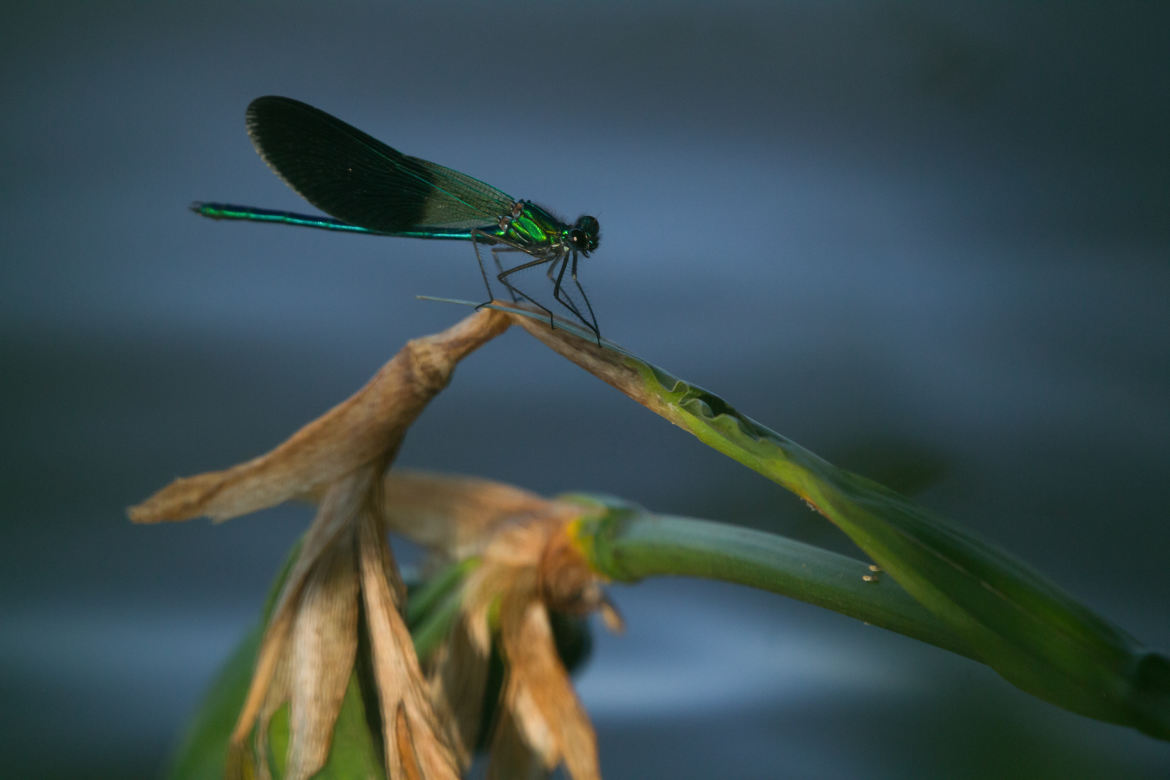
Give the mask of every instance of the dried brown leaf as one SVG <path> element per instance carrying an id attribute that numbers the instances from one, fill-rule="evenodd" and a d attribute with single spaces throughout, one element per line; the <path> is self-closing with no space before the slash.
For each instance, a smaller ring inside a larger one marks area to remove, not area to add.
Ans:
<path id="1" fill-rule="evenodd" d="M 233 742 L 239 743 L 246 739 L 265 700 L 281 659 L 286 651 L 304 589 L 311 573 L 332 548 L 339 553 L 353 555 L 353 524 L 367 500 L 368 491 L 380 483 L 380 463 L 356 471 L 340 479 L 330 487 L 313 523 L 304 538 L 299 556 L 290 571 L 270 616 L 261 645 L 249 690 L 232 735 Z"/>
<path id="2" fill-rule="evenodd" d="M 273 717 L 288 700 L 290 687 L 289 660 L 287 652 L 283 652 L 278 656 L 275 668 L 256 717 L 256 724 L 252 732 L 251 749 L 248 755 L 253 762 L 252 770 L 259 780 L 271 780 L 269 737 L 269 730 Z"/>
<path id="3" fill-rule="evenodd" d="M 446 728 L 448 740 L 456 754 L 460 766 L 469 768 L 482 724 L 483 704 L 490 659 L 490 639 L 486 615 L 481 613 L 474 615 L 464 613 L 456 623 L 449 637 L 434 652 L 428 662 L 430 695 L 439 722 Z"/>
<path id="4" fill-rule="evenodd" d="M 356 394 L 306 426 L 269 453 L 226 470 L 178 479 L 128 512 L 132 521 L 142 523 L 185 520 L 205 514 L 217 522 L 313 493 L 319 486 L 333 482 L 363 464 L 395 452 L 409 426 L 432 398 L 445 387 L 458 360 L 507 328 L 510 320 L 499 312 L 483 309 L 439 334 L 411 341 Z"/>
<path id="5" fill-rule="evenodd" d="M 589 570 L 566 530 L 582 510 L 574 505 L 570 521 L 563 518 L 563 507 L 552 501 L 555 509 L 552 517 L 523 520 L 513 525 L 502 524 L 481 549 L 480 562 L 464 582 L 461 619 L 446 646 L 432 659 L 432 689 L 437 711 L 462 730 L 453 740 L 465 762 L 470 739 L 478 733 L 480 713 L 472 709 L 478 707 L 492 642 L 489 615 L 497 615 L 497 632 L 506 667 L 506 677 L 492 742 L 491 777 L 541 777 L 562 762 L 575 780 L 599 779 L 596 737 L 555 648 L 548 613 L 549 606 L 581 612 L 603 605 L 597 576 Z"/>
<path id="6" fill-rule="evenodd" d="M 177 480 L 128 512 L 135 522 L 179 521 L 203 514 L 219 521 L 295 498 L 312 498 L 320 506 L 271 611 L 253 677 L 230 741 L 227 776 L 268 778 L 268 725 L 274 713 L 289 702 L 290 734 L 286 777 L 305 778 L 317 772 L 328 760 L 332 733 L 351 674 L 358 645 L 360 591 L 382 719 L 387 773 L 393 778 L 457 778 L 459 769 L 451 738 L 459 736 L 460 755 L 469 758 L 468 738 L 438 721 L 401 613 L 405 590 L 385 539 L 385 518 L 403 515 L 385 510 L 383 476 L 410 425 L 434 395 L 445 387 L 457 362 L 510 325 L 507 315 L 484 309 L 438 335 L 411 341 L 355 395 L 304 427 L 269 453 L 228 469 Z M 457 513 L 425 532 L 452 550 L 482 541 L 503 515 L 551 516 L 555 511 L 544 499 L 504 486 L 468 486 L 429 477 L 396 481 L 389 478 L 417 530 L 422 506 L 438 501 L 442 505 L 428 516 Z M 490 649 L 485 616 L 465 634 L 482 660 Z M 482 690 L 483 661 L 475 685 Z"/>
<path id="7" fill-rule="evenodd" d="M 291 638 L 290 679 L 290 735 L 287 778 L 298 780 L 311 777 L 324 765 L 328 757 L 334 725 L 338 717 L 354 663 L 358 641 L 358 586 L 353 545 L 351 536 L 345 544 L 335 546 L 318 563 L 305 586 Z"/>
<path id="8" fill-rule="evenodd" d="M 418 750 L 415 745 L 409 719 L 406 714 L 406 709 L 404 704 L 400 702 L 395 713 L 394 722 L 394 731 L 396 747 L 396 754 L 400 762 L 398 769 L 403 780 L 424 780 L 425 776 L 418 760 Z"/>
<path id="9" fill-rule="evenodd" d="M 556 752 L 551 733 L 545 728 L 541 734 L 525 737 L 519 733 L 516 720 L 508 708 L 501 708 L 493 731 L 490 752 L 491 757 L 487 773 L 487 780 L 541 780 L 549 776 L 556 766 Z M 545 757 L 554 757 L 552 765 L 546 765 Z"/>
<path id="10" fill-rule="evenodd" d="M 534 520 L 567 522 L 583 513 L 580 506 L 548 499 L 513 486 L 481 478 L 397 469 L 386 474 L 384 480 L 386 495 L 385 513 L 389 529 L 437 552 L 441 551 L 453 559 L 461 559 L 477 553 L 497 530 L 507 525 L 520 525 Z"/>
<path id="11" fill-rule="evenodd" d="M 601 780 L 595 733 L 584 709 L 573 688 L 568 674 L 557 654 L 547 611 L 541 603 L 509 599 L 501 605 L 500 620 L 501 644 L 507 660 L 507 678 L 504 695 L 504 707 L 515 721 L 517 730 L 532 749 L 539 753 L 547 767 L 562 759 L 573 780 Z"/>
<path id="12" fill-rule="evenodd" d="M 408 777 L 417 767 L 428 780 L 456 779 L 459 775 L 455 754 L 446 741 L 446 732 L 440 727 L 429 698 L 410 635 L 399 613 L 400 594 L 391 589 L 389 583 L 398 581 L 386 542 L 380 511 L 372 505 L 362 516 L 359 529 L 360 570 L 363 597 L 372 653 L 372 663 L 383 720 L 387 775 L 393 780 Z"/>

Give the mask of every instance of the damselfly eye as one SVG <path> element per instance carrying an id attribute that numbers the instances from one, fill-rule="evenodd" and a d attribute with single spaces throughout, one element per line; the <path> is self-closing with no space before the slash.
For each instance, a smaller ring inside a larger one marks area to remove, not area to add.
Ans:
<path id="1" fill-rule="evenodd" d="M 598 236 L 599 230 L 598 220 L 592 216 L 586 215 L 579 218 L 570 232 L 569 239 L 572 244 L 583 252 L 589 252 L 597 248 L 599 240 Z"/>

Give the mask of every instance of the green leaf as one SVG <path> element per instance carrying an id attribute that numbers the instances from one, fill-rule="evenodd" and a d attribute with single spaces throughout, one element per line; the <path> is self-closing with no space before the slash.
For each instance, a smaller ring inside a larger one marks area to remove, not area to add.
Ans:
<path id="1" fill-rule="evenodd" d="M 561 329 L 551 330 L 521 309 L 506 308 L 514 322 L 551 348 L 661 416 L 692 433 L 703 442 L 792 491 L 835 524 L 955 635 L 954 646 L 987 664 L 1018 687 L 1059 706 L 1098 719 L 1131 726 L 1162 739 L 1170 739 L 1170 657 L 1150 649 L 1080 603 L 1014 557 L 986 543 L 965 530 L 924 510 L 888 488 L 839 468 L 734 409 L 721 398 L 645 362 L 608 341 L 597 345 Z"/>
<path id="2" fill-rule="evenodd" d="M 698 437 L 703 442 L 796 493 L 833 522 L 918 601 L 948 626 L 971 653 L 1018 687 L 1059 706 L 1098 719 L 1132 726 L 1159 738 L 1170 739 L 1170 658 L 1148 648 L 1080 603 L 1019 560 L 876 483 L 835 466 L 739 412 L 722 399 L 631 356 L 610 354 L 640 379 L 640 387 L 618 387 L 633 397 L 650 397 L 647 406 Z"/>

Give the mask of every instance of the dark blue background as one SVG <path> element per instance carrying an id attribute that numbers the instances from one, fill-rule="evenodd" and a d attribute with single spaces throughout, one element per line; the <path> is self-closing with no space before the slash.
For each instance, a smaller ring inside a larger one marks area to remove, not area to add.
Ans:
<path id="1" fill-rule="evenodd" d="M 563 213 L 599 216 L 602 246 L 582 270 L 605 334 L 836 462 L 916 492 L 916 499 L 1014 552 L 1152 646 L 1170 646 L 1170 483 L 1170 62 L 1165 5 L 1037 3 L 653 3 L 492 3 L 373 9 L 364 4 L 45 4 L 6 12 L 2 30 L 0 267 L 5 543 L 0 549 L 0 748 L 7 775 L 122 777 L 156 773 L 213 671 L 256 615 L 269 582 L 309 513 L 287 506 L 227 523 L 131 527 L 123 510 L 177 476 L 227 466 L 263 451 L 358 387 L 409 338 L 441 330 L 465 312 L 414 295 L 481 296 L 470 247 L 202 221 L 185 209 L 196 198 L 304 208 L 255 155 L 242 127 L 244 106 L 258 94 L 288 94 L 324 108 L 408 153 L 436 160 Z M 1054 709 L 1017 691 L 979 664 L 770 594 L 681 579 L 613 589 L 631 627 L 624 637 L 603 636 L 578 686 L 599 730 L 605 777 L 1043 777 L 1166 776 L 1170 745 Z M 410 434 L 399 463 L 508 480 L 544 493 L 576 488 L 614 493 L 659 510 L 758 525 L 848 552 L 841 535 L 776 486 L 732 464 L 515 331 L 471 357 Z"/>

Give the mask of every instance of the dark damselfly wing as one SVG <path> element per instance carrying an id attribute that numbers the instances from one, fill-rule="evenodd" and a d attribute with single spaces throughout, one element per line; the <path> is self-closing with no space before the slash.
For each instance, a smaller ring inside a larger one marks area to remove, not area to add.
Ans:
<path id="1" fill-rule="evenodd" d="M 405 233 L 496 228 L 501 217 L 512 213 L 516 201 L 504 193 L 476 179 L 449 168 L 403 154 L 354 127 L 314 107 L 286 97 L 268 96 L 255 99 L 246 110 L 247 131 L 262 158 L 291 188 L 323 212 L 358 227 L 382 233 Z"/>

